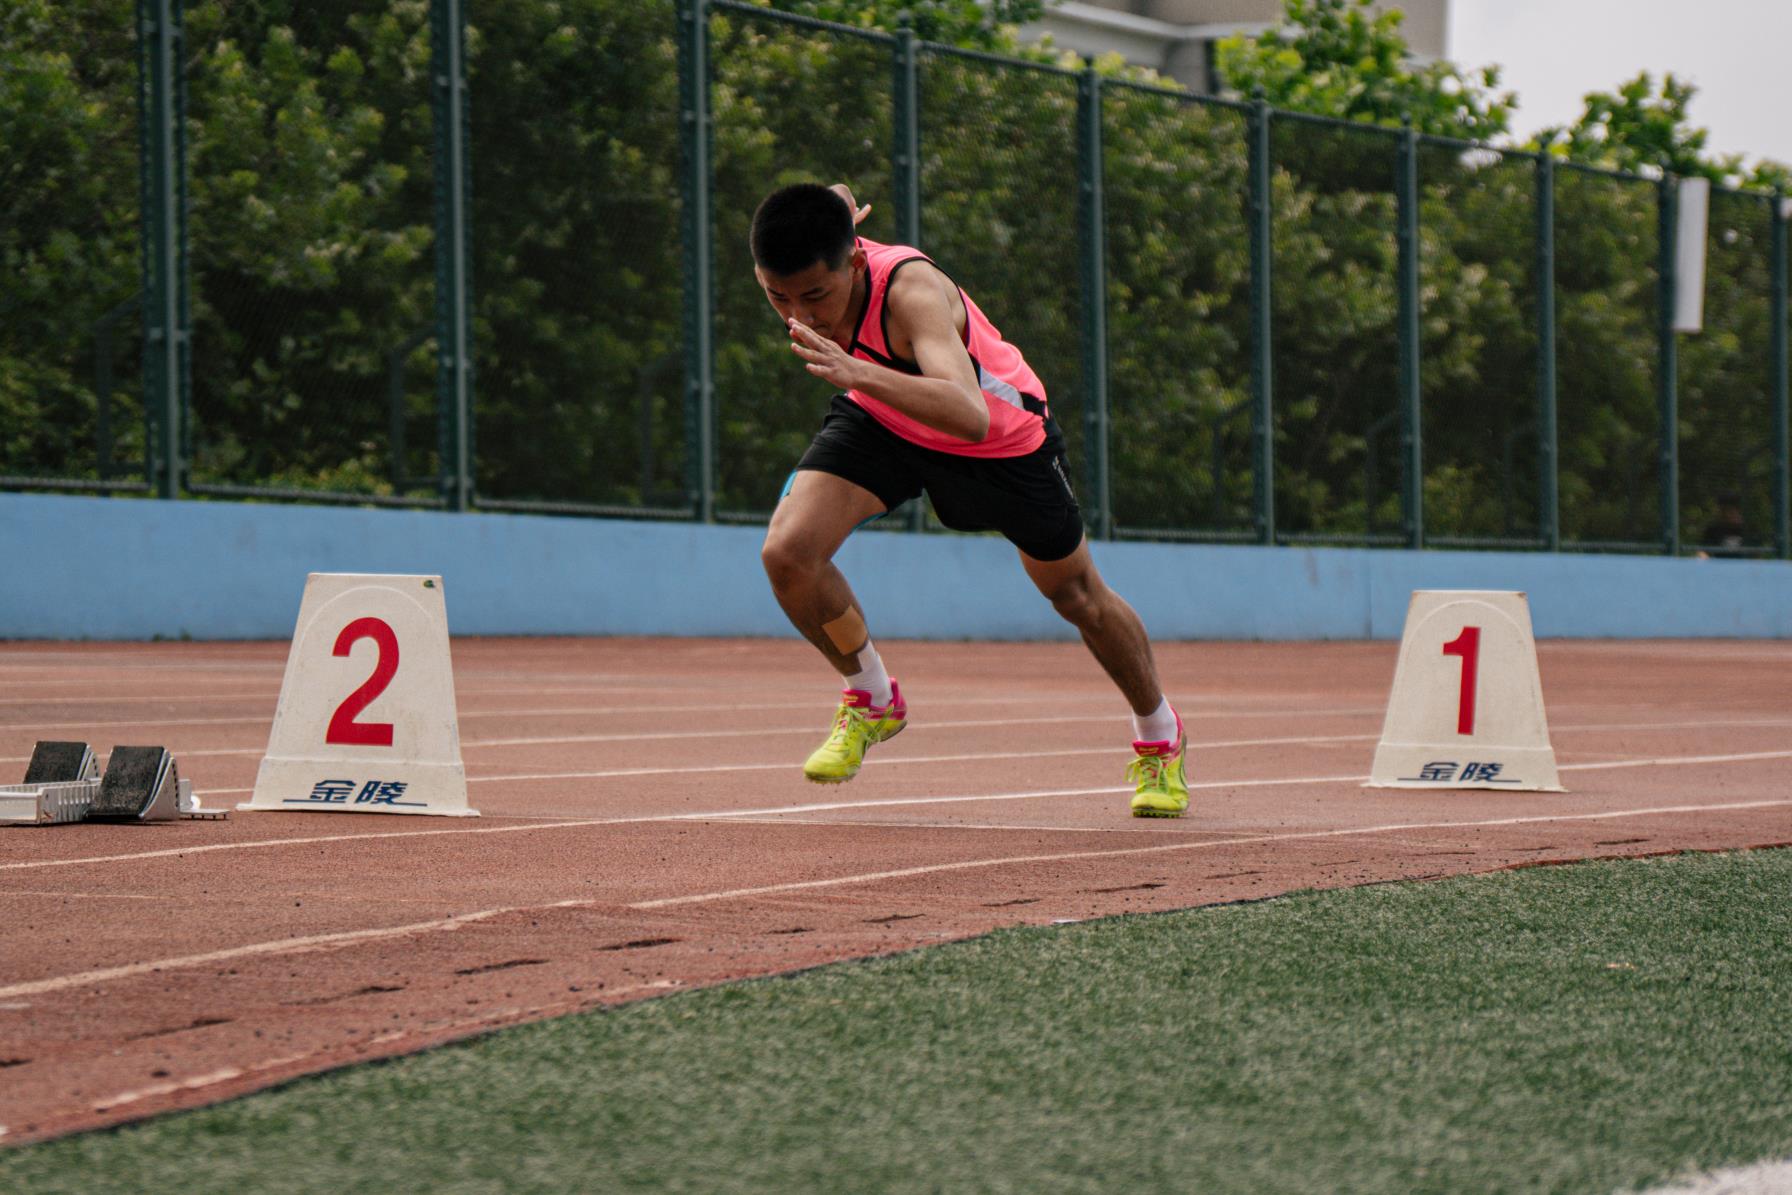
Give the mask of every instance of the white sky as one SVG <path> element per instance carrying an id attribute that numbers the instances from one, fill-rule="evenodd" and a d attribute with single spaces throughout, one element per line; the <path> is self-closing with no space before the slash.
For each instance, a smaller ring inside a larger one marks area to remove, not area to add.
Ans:
<path id="1" fill-rule="evenodd" d="M 1511 126 L 1521 138 L 1546 125 L 1569 124 L 1581 113 L 1581 98 L 1589 91 L 1610 91 L 1645 68 L 1657 78 L 1668 71 L 1699 86 L 1689 110 L 1692 125 L 1709 129 L 1708 151 L 1744 154 L 1751 164 L 1762 157 L 1792 163 L 1792 0 L 1451 0 L 1447 57 L 1465 69 L 1500 64 L 1502 89 L 1517 92 L 1519 105 Z"/>

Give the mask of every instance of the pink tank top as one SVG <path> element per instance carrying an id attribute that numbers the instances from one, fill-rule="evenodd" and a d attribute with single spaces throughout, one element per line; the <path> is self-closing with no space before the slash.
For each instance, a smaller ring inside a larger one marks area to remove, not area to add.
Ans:
<path id="1" fill-rule="evenodd" d="M 928 449 L 968 457 L 1005 458 L 1030 454 L 1045 441 L 1046 391 L 1017 348 L 1007 343 L 973 301 L 959 289 L 967 320 L 963 336 L 991 418 L 987 436 L 974 444 L 932 429 L 862 391 L 852 390 L 846 394 L 894 434 Z M 916 362 L 896 358 L 889 349 L 885 300 L 891 279 L 908 262 L 931 260 L 913 247 L 880 244 L 860 237 L 868 259 L 868 295 L 850 349 L 852 355 L 915 376 L 921 372 Z"/>

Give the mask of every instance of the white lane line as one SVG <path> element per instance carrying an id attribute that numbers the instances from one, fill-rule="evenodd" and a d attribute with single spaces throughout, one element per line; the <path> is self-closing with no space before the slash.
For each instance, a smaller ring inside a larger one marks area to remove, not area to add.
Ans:
<path id="1" fill-rule="evenodd" d="M 42 719 L 16 723 L 0 723 L 0 731 L 34 731 L 41 735 L 44 730 L 65 726 L 78 727 L 82 730 L 107 729 L 126 727 L 185 727 L 257 724 L 265 727 L 271 724 L 272 713 L 262 715 L 219 718 L 194 718 L 134 719 L 103 721 L 89 721 L 76 716 L 64 721 L 46 721 Z"/>
<path id="2" fill-rule="evenodd" d="M 1127 721 L 1123 705 L 1121 711 L 1112 713 L 916 721 L 907 728 L 908 734 L 920 730 L 941 730 L 1051 724 L 1122 722 Z M 523 737 L 480 740 L 466 746 L 506 746 L 549 745 L 578 742 L 605 742 L 691 738 L 689 728 L 663 732 L 607 734 L 584 736 Z M 750 737 L 765 734 L 813 734 L 826 726 L 810 721 L 800 725 L 758 729 L 702 730 L 702 737 Z M 1286 711 L 1229 709 L 1193 712 L 1184 716 L 1184 721 L 1288 716 Z M 1383 713 L 1382 707 L 1352 707 L 1297 711 L 1303 717 L 1355 716 Z"/>
<path id="3" fill-rule="evenodd" d="M 612 825 L 618 824 L 616 819 L 575 819 L 527 825 L 472 827 L 462 830 L 428 830 L 338 834 L 200 845 L 112 855 L 4 863 L 0 865 L 0 872 L 181 857 L 227 851 L 252 850 L 342 842 L 365 843 L 382 839 L 411 839 L 461 833 L 489 834 Z"/>
<path id="4" fill-rule="evenodd" d="M 104 679 L 121 670 L 158 673 L 252 672 L 265 674 L 277 682 L 287 664 L 290 644 L 282 642 L 266 659 L 167 660 L 159 661 L 138 656 L 71 653 L 7 653 L 0 644 L 0 676 L 13 671 L 41 673 L 56 665 L 56 672 L 69 674 L 86 671 Z M 464 681 L 562 681 L 589 687 L 603 687 L 612 682 L 628 682 L 642 685 L 676 683 L 709 684 L 701 677 L 667 679 L 653 675 L 598 672 L 580 673 L 539 673 L 461 662 L 454 671 Z"/>
<path id="5" fill-rule="evenodd" d="M 1792 718 L 1754 718 L 1746 719 L 1690 720 L 1642 722 L 1568 723 L 1551 727 L 1552 731 L 1582 731 L 1586 732 L 1661 729 L 1721 729 L 1739 727 L 1773 727 L 1792 726 Z"/>
<path id="6" fill-rule="evenodd" d="M 1644 816 L 1792 806 L 1792 799 L 1712 805 L 1671 806 L 1584 814 L 1561 814 L 1454 822 L 1398 824 L 1303 832 L 1115 849 L 979 859 L 759 887 L 697 894 L 632 903 L 624 907 L 644 911 L 726 900 L 914 877 L 920 875 L 1011 865 L 1064 862 L 1210 849 L 1223 847 L 1445 829 L 1483 828 L 1545 823 L 1618 819 Z"/>
<path id="7" fill-rule="evenodd" d="M 899 806 L 1040 799 L 1048 797 L 1101 795 L 1133 791 L 1125 786 L 1100 786 L 1085 788 L 1042 790 L 1008 793 L 969 795 L 965 794 L 912 798 L 892 798 L 868 801 L 809 804 L 745 811 L 722 811 L 616 818 L 589 824 L 628 824 L 663 821 L 732 819 L 745 816 L 775 816 L 780 813 Z M 1192 782 L 1190 790 L 1289 786 L 1366 781 L 1369 777 L 1362 775 Z M 205 796 L 250 793 L 251 789 L 209 790 L 196 795 Z M 0 864 L 0 870 L 19 865 Z"/>
<path id="8" fill-rule="evenodd" d="M 81 696 L 0 698 L 0 706 L 33 706 L 55 704 L 109 705 L 147 703 L 214 703 L 256 698 L 272 704 L 277 700 L 279 690 L 260 689 L 226 692 L 119 695 L 101 692 Z M 593 692 L 584 688 L 535 685 L 515 688 L 469 690 L 467 699 L 506 696 L 541 696 L 545 694 L 579 695 Z M 606 695 L 628 692 L 664 692 L 668 685 L 602 688 L 596 692 Z"/>
<path id="9" fill-rule="evenodd" d="M 868 802 L 843 802 L 786 807 L 782 812 L 803 813 L 863 808 L 1035 799 L 1053 797 L 1115 794 L 1132 791 L 1126 786 L 1105 787 L 998 794 L 980 796 L 960 795 L 916 798 L 898 798 Z M 1744 762 L 1792 758 L 1792 751 L 1724 755 L 1693 756 L 1564 765 L 1557 770 L 1598 770 L 1644 766 L 1669 766 L 1708 763 Z M 1358 775 L 1195 782 L 1188 785 L 1191 790 L 1227 789 L 1366 782 L 1371 777 Z M 710 815 L 687 814 L 663 820 L 696 820 L 730 818 L 750 815 L 726 812 Z M 755 815 L 778 816 L 758 811 Z M 1462 792 L 1491 790 L 1452 790 Z M 1385 792 L 1425 790 L 1390 790 Z"/>
<path id="10" fill-rule="evenodd" d="M 612 1002 L 618 997 L 642 991 L 678 989 L 684 982 L 676 980 L 656 980 L 601 990 L 588 1001 L 554 1003 L 523 1008 L 505 1006 L 473 1017 L 412 1030 L 387 1031 L 350 1043 L 357 1050 L 386 1045 L 401 1040 L 441 1041 L 481 1027 L 497 1027 L 544 1015 L 555 1015 Z M 199 1090 L 251 1074 L 263 1074 L 341 1054 L 338 1045 L 273 1058 L 242 1068 L 224 1068 L 182 1080 L 172 1080 L 97 1100 L 92 1106 L 95 1112 L 105 1113 L 122 1106 L 163 1095 Z M 0 1138 L 6 1135 L 5 1126 L 0 1126 Z"/>
<path id="11" fill-rule="evenodd" d="M 623 778 L 677 774 L 706 774 L 787 770 L 793 766 L 789 760 L 769 763 L 681 766 L 468 776 L 468 784 Z M 900 765 L 951 763 L 1009 759 L 1114 755 L 1119 749 L 1112 746 L 1035 751 L 991 752 L 922 756 L 896 756 L 877 760 L 878 770 Z M 1192 751 L 1275 745 L 1320 745 L 1378 741 L 1379 734 L 1357 734 L 1198 741 L 1188 744 Z M 1668 765 L 1676 763 L 1731 762 L 1788 757 L 1786 752 L 1758 753 L 1558 764 L 1558 770 L 1583 770 L 1599 768 Z M 1604 724 L 1558 727 L 1558 732 L 1626 730 L 1670 727 L 1733 726 L 1741 723 L 1651 723 L 1643 724 Z M 197 796 L 233 796 L 252 792 L 250 788 L 201 789 Z M 1196 787 L 1232 787 L 1258 783 L 1234 781 Z M 1767 720 L 1762 725 L 1792 725 L 1792 720 Z M 1364 780 L 1368 777 L 1324 778 L 1324 782 L 1335 779 Z"/>
<path id="12" fill-rule="evenodd" d="M 513 709 L 465 709 L 466 695 L 457 696 L 459 719 L 506 717 L 601 716 L 689 713 L 719 714 L 731 711 L 817 709 L 819 704 L 812 698 L 772 702 L 743 694 L 738 701 L 719 700 L 677 705 L 626 705 Z M 274 715 L 270 714 L 221 718 L 187 718 L 141 719 L 95 722 L 73 719 L 66 723 L 38 721 L 0 724 L 0 730 L 39 730 L 47 726 L 78 725 L 84 729 L 142 726 L 260 725 L 267 728 Z M 935 698 L 928 703 L 928 708 L 963 705 L 1013 705 L 1012 697 L 965 697 L 961 698 Z M 1096 697 L 1063 696 L 1030 701 L 1028 705 L 1086 705 Z M 1265 715 L 1282 714 L 1281 710 L 1265 710 Z"/>
<path id="13" fill-rule="evenodd" d="M 177 702 L 232 702 L 247 699 L 263 700 L 271 704 L 277 700 L 277 692 L 258 689 L 251 691 L 222 692 L 199 695 L 171 694 L 136 695 L 90 695 L 73 697 L 0 698 L 0 706 L 37 706 L 63 704 L 108 705 L 147 703 L 173 704 Z"/>
<path id="14" fill-rule="evenodd" d="M 463 749 L 533 745 L 679 740 L 692 739 L 692 731 L 631 732 L 576 736 L 463 740 Z M 1043 722 L 1121 722 L 1121 715 L 1080 715 L 1057 718 L 1031 718 L 935 721 L 910 727 L 910 731 L 923 727 L 938 729 L 1037 724 Z M 702 739 L 755 737 L 760 735 L 813 734 L 818 729 L 813 722 L 800 725 L 754 729 L 706 730 L 700 735 Z M 178 751 L 181 759 L 257 756 L 265 754 L 265 745 L 251 747 L 207 748 Z M 626 769 L 614 771 L 615 775 L 656 774 L 706 769 L 671 768 L 667 769 Z M 560 774 L 558 778 L 586 778 L 610 774 L 576 772 Z M 0 764 L 27 762 L 28 756 L 0 757 Z M 742 770 L 789 765 L 746 765 Z M 524 774 L 515 778 L 529 778 L 538 774 Z M 707 770 L 731 770 L 731 766 Z M 714 711 L 717 707 L 713 704 L 704 708 Z"/>
<path id="15" fill-rule="evenodd" d="M 59 652 L 20 652 L 0 653 L 0 671 L 40 671 L 50 665 L 80 668 L 84 667 L 107 673 L 123 669 L 189 672 L 224 671 L 263 671 L 278 674 L 284 667 L 286 645 L 281 645 L 279 658 L 256 659 L 252 657 L 221 658 L 212 660 L 154 661 L 137 655 Z"/>
<path id="16" fill-rule="evenodd" d="M 630 768 L 539 773 L 514 773 L 469 778 L 469 783 L 612 778 L 674 774 L 777 770 L 791 766 L 788 762 L 773 763 Z M 1555 734 L 1662 729 L 1720 729 L 1792 726 L 1792 718 L 1560 724 L 1552 728 Z M 975 760 L 1110 754 L 1114 747 L 882 758 L 876 765 L 881 768 L 899 764 L 967 762 Z M 1191 748 L 1200 750 L 1250 746 L 1347 743 L 1378 740 L 1379 733 L 1345 735 L 1272 737 L 1191 742 Z M 468 740 L 463 747 L 599 741 L 626 741 L 688 737 L 680 732 L 521 740 Z M 153 722 L 84 723 L 84 728 L 113 726 L 217 724 L 270 721 L 263 717 L 236 719 L 188 719 Z M 255 756 L 266 748 L 187 749 L 178 753 L 183 757 Z M 619 707 L 608 712 L 702 712 L 723 708 L 711 703 L 684 707 Z M 937 728 L 1032 723 L 1040 719 L 1021 719 L 1010 722 L 968 721 L 916 723 Z M 713 732 L 708 736 L 812 732 L 814 727 Z M 579 713 L 585 711 L 463 711 L 461 716 Z M 755 708 L 810 708 L 813 702 L 777 704 L 756 703 Z M 1250 717 L 1248 712 L 1232 711 L 1222 714 L 1191 714 L 1185 722 L 1201 716 Z M 200 795 L 235 795 L 249 789 L 204 790 Z M 25 763 L 29 756 L 0 757 L 0 765 Z M 1000 699 L 964 699 L 963 704 L 996 704 Z M 1089 716 L 1086 720 L 1101 721 L 1108 716 Z M 956 699 L 938 704 L 960 704 Z M 1338 717 L 1347 712 L 1330 711 Z"/>
<path id="17" fill-rule="evenodd" d="M 1754 1164 L 1702 1172 L 1668 1185 L 1656 1186 L 1641 1191 L 1639 1195 L 1772 1195 L 1792 1191 L 1792 1157 L 1782 1160 L 1772 1159 Z"/>
<path id="18" fill-rule="evenodd" d="M 185 1090 L 197 1090 L 241 1077 L 245 1072 L 242 1068 L 226 1067 L 176 1082 L 172 1081 L 102 1099 L 92 1104 L 95 1112 L 103 1113 L 118 1107 L 144 1099 Z"/>
<path id="19" fill-rule="evenodd" d="M 1148 825 L 1140 824 L 1089 826 L 1031 824 L 903 820 L 891 822 L 857 821 L 823 818 L 765 817 L 736 819 L 743 824 L 839 827 L 845 825 L 859 828 L 889 830 L 922 830 L 1028 832 L 1043 834 L 1093 834 L 1192 833 L 1209 831 L 1174 830 L 1165 825 Z M 1165 819 L 1150 819 L 1161 823 Z"/>
<path id="20" fill-rule="evenodd" d="M 462 740 L 463 749 L 567 744 L 691 740 L 693 731 L 684 729 L 668 731 L 630 732 L 583 735 Z M 1030 725 L 1086 723 L 1125 723 L 1124 714 L 1087 714 L 988 719 L 961 719 L 921 722 L 909 727 L 907 732 Z M 818 733 L 817 723 L 807 722 L 800 725 L 756 728 L 722 729 L 705 728 L 700 735 L 701 739 L 744 738 L 777 735 Z M 181 758 L 215 758 L 265 755 L 266 747 L 261 745 L 252 747 L 195 749 L 178 752 Z M 1199 718 L 1245 718 L 1283 715 L 1246 711 L 1217 711 L 1185 716 L 1185 722 Z M 1301 711 L 1304 717 L 1359 715 L 1382 712 L 1368 709 Z M 0 758 L 0 763 L 19 761 Z"/>
<path id="21" fill-rule="evenodd" d="M 656 775 L 745 771 L 791 770 L 794 766 L 790 759 L 772 763 L 617 769 L 555 773 L 527 773 L 469 777 L 469 783 L 486 783 L 543 780 L 617 778 Z M 1126 747 L 1111 745 L 1098 747 L 1004 752 L 987 752 L 924 756 L 897 756 L 878 760 L 875 766 L 879 769 L 900 765 L 947 763 L 1030 758 L 1088 756 L 1119 756 L 1125 754 Z M 1251 746 L 1303 744 L 1334 744 L 1376 740 L 1377 735 L 1339 735 L 1202 741 L 1188 744 L 1191 751 Z M 251 791 L 245 789 L 220 792 Z"/>
<path id="22" fill-rule="evenodd" d="M 123 965 L 0 987 L 0 999 L 37 995 L 87 984 L 102 983 L 157 971 L 179 969 L 252 956 L 328 951 L 373 940 L 458 929 L 465 925 L 516 912 L 535 912 L 558 908 L 593 906 L 596 902 L 588 900 L 567 900 L 547 904 L 493 908 L 430 921 L 375 929 L 349 931 L 249 944 L 205 953 Z"/>
<path id="23" fill-rule="evenodd" d="M 1792 806 L 1792 799 L 1707 805 L 1668 806 L 1581 814 L 1559 814 L 1435 823 L 1406 823 L 1218 839 L 1140 847 L 996 857 L 665 898 L 628 904 L 626 908 L 641 911 L 975 869 L 1014 865 L 1081 861 L 1295 841 L 1306 841 L 1396 833 L 1583 821 Z M 329 951 L 381 939 L 452 930 L 509 913 L 536 913 L 553 909 L 597 907 L 601 902 L 593 899 L 571 899 L 535 905 L 507 906 L 403 925 L 254 943 L 209 952 L 117 966 L 0 987 L 0 1000 L 36 995 L 115 980 L 255 956 Z"/>
<path id="24" fill-rule="evenodd" d="M 472 740 L 462 740 L 463 751 L 482 748 L 589 743 L 633 742 L 752 737 L 795 734 L 815 734 L 818 728 L 812 722 L 801 725 L 750 729 L 705 729 L 697 736 L 690 730 L 613 733 L 586 735 Z M 1062 723 L 1122 722 L 1121 715 L 1105 714 L 1001 719 L 939 721 L 908 727 L 911 733 L 918 729 L 946 729 Z M 194 749 L 179 752 L 180 758 L 214 758 L 265 755 L 266 745 L 251 747 Z M 18 757 L 0 762 L 21 762 L 29 757 Z"/>
<path id="25" fill-rule="evenodd" d="M 782 814 L 943 804 L 957 804 L 1116 794 L 1131 791 L 1123 785 L 1086 788 L 819 803 L 738 810 L 721 810 L 538 822 L 529 824 L 448 829 L 341 834 L 200 845 L 105 856 L 0 863 L 0 872 L 186 856 L 222 851 L 249 850 L 350 841 L 358 842 L 443 836 L 452 834 L 481 835 L 687 821 L 728 821 L 746 818 L 774 818 Z M 1627 761 L 1565 765 L 1582 771 L 1636 766 L 1759 761 L 1763 759 L 1792 758 L 1792 751 L 1718 756 L 1668 757 L 1647 761 Z M 1193 782 L 1190 790 L 1296 786 L 1323 784 L 1363 783 L 1367 775 L 1349 775 Z M 1768 807 L 1779 803 L 1768 802 L 1733 806 L 1708 806 L 1713 809 Z"/>
<path id="26" fill-rule="evenodd" d="M 871 801 L 814 803 L 750 811 L 724 811 L 715 813 L 663 816 L 645 820 L 731 820 L 742 817 L 763 817 L 774 818 L 787 813 L 809 813 L 872 808 L 893 808 L 931 805 L 1030 800 L 1060 797 L 1101 796 L 1133 792 L 1132 787 L 1121 785 L 978 795 L 959 795 L 907 798 L 894 798 Z M 1292 786 L 1366 781 L 1367 776 L 1320 776 L 1280 779 L 1195 782 L 1189 785 L 1190 791 L 1197 790 Z"/>
<path id="27" fill-rule="evenodd" d="M 1585 770 L 1601 770 L 1606 769 L 1755 761 L 1792 758 L 1792 751 L 1767 751 L 1763 752 L 1666 757 L 1564 764 L 1558 766 L 1558 771 Z"/>
<path id="28" fill-rule="evenodd" d="M 770 763 L 633 768 L 543 773 L 519 773 L 468 777 L 469 783 L 513 783 L 522 781 L 621 778 L 655 775 L 785 770 L 793 766 L 789 760 Z M 1005 752 L 987 752 L 923 756 L 894 756 L 877 760 L 877 769 L 901 765 L 948 763 L 1030 758 L 1114 755 L 1125 750 L 1111 745 L 1099 747 Z M 1191 751 L 1278 745 L 1330 745 L 1379 741 L 1379 733 L 1366 734 L 1278 737 L 1193 741 L 1188 744 Z M 1561 732 L 1751 725 L 1792 726 L 1792 719 L 1775 719 L 1754 723 L 1676 723 L 1598 724 L 1558 727 Z M 1781 757 L 1777 752 L 1739 755 L 1689 757 L 1689 762 L 1722 761 Z M 1610 764 L 1563 764 L 1557 770 L 1605 766 L 1646 766 L 1651 760 Z M 215 795 L 231 795 L 252 791 L 248 789 L 215 790 Z"/>
<path id="29" fill-rule="evenodd" d="M 71 892 L 67 891 L 7 889 L 0 893 L 0 897 L 36 897 L 79 900 L 108 899 L 150 901 L 167 901 L 167 894 L 133 894 L 113 892 Z"/>

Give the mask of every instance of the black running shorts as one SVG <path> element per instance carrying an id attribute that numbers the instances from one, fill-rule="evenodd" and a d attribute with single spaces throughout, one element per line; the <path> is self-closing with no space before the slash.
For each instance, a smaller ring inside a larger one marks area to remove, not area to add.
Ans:
<path id="1" fill-rule="evenodd" d="M 1081 543 L 1084 531 L 1079 506 L 1069 481 L 1062 436 L 1054 422 L 1047 418 L 1045 442 L 1029 455 L 1007 458 L 968 457 L 924 448 L 896 435 L 843 394 L 835 394 L 821 428 L 796 468 L 837 475 L 871 492 L 890 510 L 925 491 L 940 522 L 950 529 L 969 532 L 996 530 L 1034 560 L 1053 561 L 1068 557 Z"/>

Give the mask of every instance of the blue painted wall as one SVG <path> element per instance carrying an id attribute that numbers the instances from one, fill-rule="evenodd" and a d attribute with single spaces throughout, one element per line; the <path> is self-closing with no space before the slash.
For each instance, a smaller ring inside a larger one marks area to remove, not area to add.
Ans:
<path id="1" fill-rule="evenodd" d="M 444 577 L 452 630 L 457 634 L 792 635 L 757 562 L 761 529 L 525 516 L 0 494 L 0 638 L 285 638 L 291 635 L 307 571 L 438 573 Z M 1105 543 L 1093 547 L 1107 581 L 1133 603 L 1156 638 L 1293 639 L 1398 638 L 1410 592 L 1418 587 L 1526 590 L 1538 635 L 1577 637 L 1705 636 L 1792 637 L 1792 563 L 1504 553 L 1423 552 Z M 1073 637 L 1020 571 L 1013 549 L 997 538 L 863 532 L 851 538 L 839 557 L 879 637 L 1023 639 Z"/>

